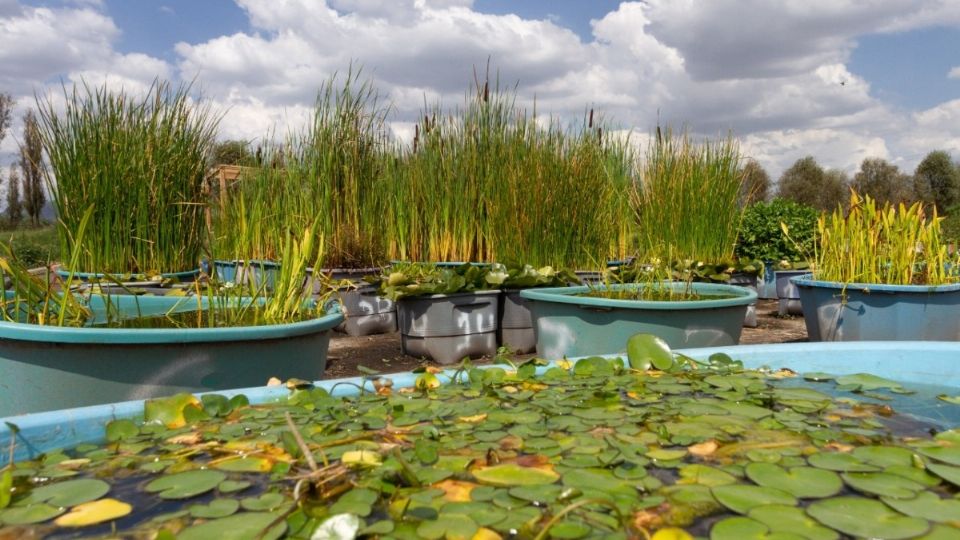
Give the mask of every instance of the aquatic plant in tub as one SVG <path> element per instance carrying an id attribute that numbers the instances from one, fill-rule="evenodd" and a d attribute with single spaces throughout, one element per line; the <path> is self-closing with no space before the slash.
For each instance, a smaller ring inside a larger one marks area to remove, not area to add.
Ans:
<path id="1" fill-rule="evenodd" d="M 639 332 L 656 334 L 672 347 L 700 347 L 738 344 L 747 307 L 757 299 L 757 292 L 747 288 L 711 283 L 649 282 L 524 290 L 521 294 L 529 303 L 533 316 L 538 355 L 548 359 L 596 354 L 619 354 L 627 337 Z"/>
<path id="2" fill-rule="evenodd" d="M 461 360 L 465 357 L 476 357 L 495 354 L 497 348 L 496 333 L 499 298 L 500 292 L 496 284 L 489 281 L 487 270 L 468 263 L 455 268 L 439 268 L 431 264 L 401 263 L 393 266 L 380 282 L 380 291 L 386 298 L 397 301 L 397 315 L 403 353 L 411 355 L 427 357 L 443 364 L 450 364 Z"/>
<path id="3" fill-rule="evenodd" d="M 538 359 L 482 369 L 465 363 L 454 371 L 412 373 L 242 389 L 217 394 L 187 395 L 0 419 L 0 535 L 162 538 L 174 530 L 179 540 L 230 538 L 584 538 L 741 540 L 747 538 L 952 538 L 957 536 L 960 443 L 958 399 L 960 346 L 942 343 L 799 344 L 671 351 L 651 335 L 630 336 L 624 357 L 590 357 L 546 365 Z"/>
<path id="4" fill-rule="evenodd" d="M 862 198 L 853 192 L 848 215 L 838 209 L 830 216 L 821 217 L 817 226 L 820 239 L 816 264 L 810 277 L 793 277 L 792 282 L 799 290 L 809 340 L 842 341 L 879 339 L 900 340 L 960 340 L 960 318 L 956 315 L 960 304 L 960 281 L 948 269 L 957 263 L 948 257 L 946 243 L 941 238 L 940 221 L 935 209 L 931 218 L 919 203 L 909 206 L 879 205 L 868 196 Z"/>
<path id="5" fill-rule="evenodd" d="M 48 281 L 29 275 L 12 260 L 0 256 L 0 270 L 13 284 L 2 302 L 0 329 L 0 416 L 129 399 L 139 399 L 184 391 L 193 392 L 262 384 L 271 377 L 317 379 L 324 373 L 330 330 L 342 321 L 342 316 L 301 295 L 303 275 L 285 274 L 278 277 L 276 292 L 266 297 L 238 286 L 200 285 L 188 296 L 153 296 L 90 294 L 83 296 L 52 289 Z M 291 260 L 289 269 L 298 266 Z"/>

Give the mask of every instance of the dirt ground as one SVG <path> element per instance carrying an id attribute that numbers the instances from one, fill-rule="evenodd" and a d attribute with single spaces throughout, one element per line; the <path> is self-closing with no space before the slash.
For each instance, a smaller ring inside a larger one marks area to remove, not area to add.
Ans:
<path id="1" fill-rule="evenodd" d="M 433 364 L 420 359 L 405 355 L 401 351 L 399 333 L 357 337 L 352 337 L 339 333 L 335 333 L 331 339 L 325 378 L 336 378 L 360 375 L 356 366 L 362 366 L 384 373 L 392 373 L 410 370 L 424 364 Z M 757 307 L 758 328 L 744 328 L 741 338 L 741 344 L 776 343 L 806 341 L 807 335 L 802 317 L 778 317 L 776 300 L 759 300 Z M 484 364 L 484 359 L 475 362 Z"/>

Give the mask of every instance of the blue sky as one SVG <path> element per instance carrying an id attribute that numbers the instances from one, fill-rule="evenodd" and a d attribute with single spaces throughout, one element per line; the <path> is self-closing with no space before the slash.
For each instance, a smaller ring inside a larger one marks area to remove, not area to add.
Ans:
<path id="1" fill-rule="evenodd" d="M 220 136 L 255 139 L 271 129 L 292 129 L 306 117 L 318 86 L 330 75 L 360 63 L 394 107 L 393 130 L 403 140 L 424 102 L 457 105 L 471 80 L 473 69 L 489 62 L 505 81 L 518 83 L 518 100 L 546 113 L 574 120 L 587 107 L 597 107 L 640 142 L 658 121 L 681 125 L 703 137 L 733 131 L 746 151 L 775 175 L 808 153 L 825 165 L 853 172 L 865 157 L 884 157 L 909 172 L 928 150 L 946 149 L 960 160 L 960 1 L 947 0 L 647 0 L 638 3 L 603 0 L 0 0 L 0 42 L 11 44 L 0 49 L 0 91 L 12 92 L 26 108 L 34 91 L 43 93 L 61 82 L 99 82 L 136 92 L 156 77 L 196 81 L 208 99 L 225 113 Z M 0 155 L 12 149 L 10 138 L 0 144 Z"/>

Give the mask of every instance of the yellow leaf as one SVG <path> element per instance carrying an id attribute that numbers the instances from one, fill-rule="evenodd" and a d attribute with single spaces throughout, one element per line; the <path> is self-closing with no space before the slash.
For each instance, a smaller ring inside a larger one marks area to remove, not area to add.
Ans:
<path id="1" fill-rule="evenodd" d="M 433 487 L 440 489 L 444 491 L 444 500 L 451 502 L 467 502 L 471 501 L 471 492 L 477 485 L 476 483 L 448 479 L 437 483 Z"/>
<path id="2" fill-rule="evenodd" d="M 490 529 L 486 528 L 479 528 L 472 538 L 472 540 L 502 540 L 502 536 Z"/>
<path id="3" fill-rule="evenodd" d="M 112 498 L 106 498 L 77 505 L 68 513 L 56 519 L 55 524 L 62 527 L 82 527 L 101 523 L 125 516 L 132 511 L 132 505 Z"/>
<path id="4" fill-rule="evenodd" d="M 346 451 L 341 457 L 342 464 L 355 464 L 371 466 L 379 466 L 381 463 L 381 456 L 376 452 L 368 450 L 356 450 L 354 451 Z"/>
<path id="5" fill-rule="evenodd" d="M 191 407 L 202 408 L 201 401 L 191 394 L 181 393 L 173 396 L 148 400 L 144 404 L 144 418 L 146 423 L 161 423 L 167 427 L 172 429 L 182 427 L 187 424 L 184 416 L 184 412 L 187 407 Z"/>
<path id="6" fill-rule="evenodd" d="M 475 423 L 483 421 L 487 417 L 487 413 L 482 413 L 476 415 L 459 417 L 457 421 L 468 423 Z"/>
<path id="7" fill-rule="evenodd" d="M 700 457 L 704 457 L 712 455 L 718 449 L 718 443 L 713 439 L 689 446 L 687 449 L 690 454 Z"/>
<path id="8" fill-rule="evenodd" d="M 693 536 L 682 529 L 673 527 L 666 527 L 668 528 L 659 529 L 651 538 L 651 540 L 693 540 Z"/>

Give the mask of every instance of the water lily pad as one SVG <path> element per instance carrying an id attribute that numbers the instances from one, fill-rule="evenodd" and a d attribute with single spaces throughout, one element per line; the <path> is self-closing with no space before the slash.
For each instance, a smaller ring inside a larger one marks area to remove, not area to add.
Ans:
<path id="1" fill-rule="evenodd" d="M 738 480 L 733 475 L 716 468 L 700 464 L 685 465 L 678 470 L 681 478 L 677 483 L 690 483 L 703 485 L 711 487 L 735 483 Z"/>
<path id="2" fill-rule="evenodd" d="M 257 497 L 248 497 L 241 500 L 240 504 L 245 510 L 252 511 L 267 511 L 275 509 L 280 506 L 285 502 L 285 497 L 279 493 L 265 493 Z"/>
<path id="3" fill-rule="evenodd" d="M 216 499 L 205 505 L 198 504 L 192 505 L 189 509 L 191 515 L 196 518 L 211 519 L 221 518 L 229 516 L 237 512 L 240 507 L 240 502 L 234 499 L 220 498 L 222 499 Z"/>
<path id="4" fill-rule="evenodd" d="M 649 450 L 645 455 L 652 459 L 663 461 L 671 461 L 680 459 L 687 455 L 688 451 L 685 449 L 661 449 Z"/>
<path id="5" fill-rule="evenodd" d="M 273 462 L 267 458 L 259 457 L 239 457 L 215 463 L 212 467 L 221 470 L 235 472 L 269 472 L 273 466 Z"/>
<path id="6" fill-rule="evenodd" d="M 107 522 L 128 515 L 132 510 L 132 506 L 125 502 L 110 498 L 106 498 L 80 504 L 72 508 L 70 512 L 59 517 L 55 520 L 55 524 L 61 527 L 82 527 Z"/>
<path id="7" fill-rule="evenodd" d="M 893 510 L 879 501 L 860 497 L 835 497 L 814 502 L 806 509 L 809 515 L 824 525 L 846 534 L 857 537 L 892 539 L 911 538 L 925 533 L 929 528 L 929 523 L 923 519 L 905 516 Z"/>
<path id="8" fill-rule="evenodd" d="M 551 484 L 557 481 L 561 476 L 554 471 L 546 468 L 524 467 L 511 463 L 478 469 L 471 472 L 478 481 L 486 484 L 506 487 Z"/>
<path id="9" fill-rule="evenodd" d="M 177 540 L 277 540 L 286 532 L 287 524 L 283 519 L 278 522 L 275 514 L 259 512 L 244 512 L 227 517 L 208 521 L 202 524 L 189 527 L 177 534 Z"/>
<path id="10" fill-rule="evenodd" d="M 775 488 L 740 484 L 713 487 L 711 491 L 716 500 L 734 512 L 745 514 L 755 507 L 771 504 L 776 504 L 792 506 L 797 504 L 796 498 L 788 493 Z"/>
<path id="11" fill-rule="evenodd" d="M 220 492 L 226 494 L 232 493 L 236 492 L 241 491 L 251 486 L 251 482 L 247 481 L 224 480 L 217 487 Z"/>
<path id="12" fill-rule="evenodd" d="M 440 514 L 436 520 L 423 521 L 417 528 L 417 533 L 420 537 L 432 540 L 443 538 L 450 540 L 470 540 L 479 529 L 479 527 L 468 515 L 449 513 L 451 514 Z"/>
<path id="13" fill-rule="evenodd" d="M 54 506 L 63 507 L 70 507 L 97 499 L 107 494 L 110 490 L 110 486 L 107 482 L 97 479 L 77 479 L 49 484 L 36 488 L 30 492 L 29 496 L 17 503 L 17 505 L 24 505 L 39 502 L 46 502 Z"/>
<path id="14" fill-rule="evenodd" d="M 544 504 L 551 503 L 557 500 L 563 490 L 561 486 L 553 484 L 543 484 L 539 485 L 527 485 L 510 488 L 509 493 L 512 496 L 524 500 Z"/>
<path id="15" fill-rule="evenodd" d="M 40 523 L 47 521 L 65 512 L 67 508 L 52 506 L 45 503 L 39 503 L 24 507 L 11 507 L 0 511 L 0 523 L 8 525 L 26 525 Z"/>
<path id="16" fill-rule="evenodd" d="M 882 389 L 888 389 L 903 388 L 900 383 L 871 374 L 861 373 L 848 375 L 836 377 L 835 381 L 837 385 L 854 387 L 859 391 L 868 391 Z"/>
<path id="17" fill-rule="evenodd" d="M 718 521 L 710 530 L 710 540 L 803 540 L 804 537 L 790 533 L 774 532 L 766 525 L 758 521 L 746 517 L 739 516 Z"/>
<path id="18" fill-rule="evenodd" d="M 835 540 L 840 537 L 837 532 L 823 526 L 806 514 L 803 509 L 791 506 L 777 505 L 766 505 L 753 508 L 747 516 L 766 525 L 772 530 L 770 531 L 796 534 L 808 540 Z"/>
<path id="19" fill-rule="evenodd" d="M 914 499 L 898 499 L 886 497 L 880 498 L 889 506 L 906 515 L 938 522 L 960 522 L 960 500 L 952 499 L 944 499 L 932 492 L 920 492 Z"/>
<path id="20" fill-rule="evenodd" d="M 158 478 L 148 483 L 144 488 L 148 492 L 156 492 L 161 499 L 182 499 L 197 496 L 212 490 L 227 478 L 225 473 L 208 469 L 201 470 L 187 471 Z"/>
<path id="21" fill-rule="evenodd" d="M 925 490 L 925 487 L 902 476 L 881 472 L 868 472 L 866 473 L 843 473 L 842 477 L 845 483 L 851 487 L 864 493 L 895 498 L 912 498 L 919 492 Z"/>
<path id="22" fill-rule="evenodd" d="M 106 440 L 109 442 L 117 442 L 131 438 L 139 434 L 139 428 L 132 420 L 126 419 L 119 419 L 108 422 L 106 426 Z"/>
<path id="23" fill-rule="evenodd" d="M 371 513 L 373 504 L 377 501 L 378 495 L 375 491 L 368 489 L 352 489 L 340 497 L 334 505 L 330 507 L 330 512 L 335 514 L 342 513 L 347 513 L 365 517 Z"/>
<path id="24" fill-rule="evenodd" d="M 818 468 L 840 472 L 872 472 L 879 471 L 881 468 L 865 463 L 854 456 L 846 453 L 834 452 L 821 452 L 808 457 L 808 461 L 810 465 Z"/>
<path id="25" fill-rule="evenodd" d="M 918 453 L 936 460 L 942 462 L 952 465 L 960 466 L 960 446 L 936 446 L 934 447 L 922 447 L 917 449 Z"/>
<path id="26" fill-rule="evenodd" d="M 926 466 L 928 471 L 934 474 L 956 486 L 960 487 L 960 467 L 954 467 L 954 466 L 931 463 Z"/>
<path id="27" fill-rule="evenodd" d="M 892 446 L 864 446 L 855 448 L 852 452 L 852 455 L 864 462 L 883 468 L 895 465 L 911 465 L 913 461 L 913 452 L 905 448 Z"/>
<path id="28" fill-rule="evenodd" d="M 651 334 L 636 334 L 627 339 L 627 355 L 630 366 L 634 369 L 647 370 L 653 367 L 660 370 L 669 370 L 674 364 L 674 359 L 669 345 L 661 338 Z"/>
<path id="29" fill-rule="evenodd" d="M 191 394 L 181 393 L 173 396 L 148 400 L 144 402 L 144 422 L 149 423 L 157 423 L 170 428 L 178 428 L 186 425 L 185 410 L 189 408 L 200 410 L 202 406 L 201 401 Z"/>
<path id="30" fill-rule="evenodd" d="M 777 465 L 768 463 L 750 463 L 745 469 L 746 475 L 754 482 L 761 486 L 772 487 L 782 490 L 798 498 L 819 498 L 832 496 L 840 492 L 844 486 L 840 478 L 835 472 L 811 467 L 793 467 L 786 469 Z"/>

